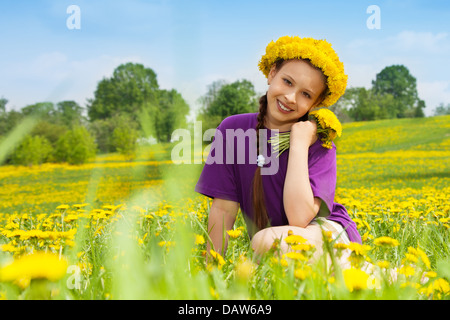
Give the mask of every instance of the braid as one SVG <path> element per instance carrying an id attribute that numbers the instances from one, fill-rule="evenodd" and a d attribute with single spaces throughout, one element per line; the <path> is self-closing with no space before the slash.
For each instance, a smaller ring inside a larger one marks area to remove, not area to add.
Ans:
<path id="1" fill-rule="evenodd" d="M 264 121 L 267 111 L 267 94 L 266 94 L 262 96 L 259 101 L 260 106 L 259 107 L 259 113 L 257 117 L 257 121 L 258 121 L 256 129 L 258 130 L 264 128 Z"/>
<path id="2" fill-rule="evenodd" d="M 269 221 L 265 204 L 265 201 L 263 185 L 261 173 L 261 169 L 258 165 L 253 180 L 253 193 L 252 197 L 254 212 L 254 218 L 255 224 L 258 229 L 262 229 L 268 226 Z M 264 128 L 264 121 L 267 111 L 267 94 L 260 98 L 259 103 L 260 104 L 259 111 L 257 118 L 258 123 L 256 128 L 257 130 L 257 155 L 259 155 L 259 130 Z"/>

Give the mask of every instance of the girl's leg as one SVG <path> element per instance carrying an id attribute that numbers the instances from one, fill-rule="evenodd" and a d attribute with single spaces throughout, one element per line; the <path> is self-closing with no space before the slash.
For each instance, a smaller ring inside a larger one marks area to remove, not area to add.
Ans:
<path id="1" fill-rule="evenodd" d="M 285 226 L 272 227 L 261 230 L 255 234 L 251 241 L 251 245 L 256 255 L 262 255 L 269 250 L 276 239 L 281 240 L 279 245 L 282 253 L 288 252 L 289 248 L 287 244 L 284 240 L 288 235 L 288 231 L 292 231 L 294 235 L 299 235 L 306 239 L 308 243 L 315 246 L 315 251 L 311 263 L 317 262 L 323 254 L 323 243 L 321 227 L 316 223 L 312 223 L 305 228 L 290 226 L 289 225 Z M 350 249 L 345 249 L 337 262 L 338 262 L 342 270 L 350 268 L 351 265 L 348 259 L 351 253 Z M 366 261 L 362 269 L 376 278 L 381 279 L 379 270 L 373 265 L 367 262 Z M 392 269 L 391 276 L 391 281 L 395 281 L 396 277 L 396 271 Z M 336 241 L 349 244 L 348 238 L 340 238 Z M 328 256 L 329 265 L 331 265 L 330 257 Z M 339 235 L 341 231 L 336 233 Z"/>
<path id="2" fill-rule="evenodd" d="M 301 236 L 307 240 L 309 244 L 314 245 L 316 249 L 313 259 L 314 260 L 318 259 L 322 254 L 322 248 L 323 244 L 322 233 L 319 225 L 315 224 L 310 224 L 305 228 L 290 226 L 283 226 L 271 227 L 261 230 L 254 235 L 252 240 L 251 245 L 256 255 L 262 255 L 269 250 L 277 239 L 280 240 L 280 248 L 282 253 L 288 252 L 288 246 L 284 239 L 288 236 L 288 232 L 292 231 L 293 234 Z"/>
<path id="3" fill-rule="evenodd" d="M 318 223 L 311 223 L 305 228 L 290 226 L 289 225 L 285 226 L 272 227 L 264 229 L 256 233 L 251 241 L 251 245 L 256 255 L 257 256 L 262 255 L 269 250 L 276 239 L 281 240 L 279 245 L 281 250 L 280 250 L 282 254 L 289 251 L 288 245 L 284 240 L 288 235 L 289 230 L 295 235 L 299 235 L 306 239 L 308 243 L 315 246 L 315 250 L 312 258 L 310 262 L 311 263 L 317 262 L 323 254 L 323 241 L 322 230 Z M 337 261 L 342 269 L 350 268 L 350 263 L 348 259 L 351 250 L 344 250 L 343 254 Z M 347 237 L 338 239 L 338 242 L 349 242 Z M 331 259 L 328 255 L 328 263 L 331 264 Z M 335 236 L 340 234 L 336 232 Z M 325 230 L 329 230 L 326 227 Z"/>

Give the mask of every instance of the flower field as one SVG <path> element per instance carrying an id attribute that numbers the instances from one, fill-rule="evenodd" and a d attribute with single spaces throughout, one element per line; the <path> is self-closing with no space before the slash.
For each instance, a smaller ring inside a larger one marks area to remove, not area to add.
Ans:
<path id="1" fill-rule="evenodd" d="M 116 154 L 102 155 L 86 165 L 47 164 L 31 167 L 0 166 L 0 298 L 5 299 L 427 299 L 450 299 L 450 115 L 430 118 L 390 120 L 344 124 L 341 138 L 336 141 L 338 149 L 338 187 L 336 191 L 336 201 L 346 206 L 363 239 L 363 244 L 338 245 L 333 243 L 324 232 L 324 249 L 328 256 L 312 264 L 308 262 L 316 249 L 294 234 L 282 240 L 291 247 L 290 253 L 280 254 L 276 243 L 269 254 L 258 262 L 253 255 L 243 218 L 240 212 L 233 230 L 225 230 L 230 242 L 224 257 L 213 251 L 211 261 L 206 264 L 207 218 L 210 200 L 193 192 L 202 164 L 174 165 L 170 159 L 170 145 L 151 147 L 141 151 L 132 162 Z M 351 267 L 343 271 L 335 261 L 346 254 Z"/>

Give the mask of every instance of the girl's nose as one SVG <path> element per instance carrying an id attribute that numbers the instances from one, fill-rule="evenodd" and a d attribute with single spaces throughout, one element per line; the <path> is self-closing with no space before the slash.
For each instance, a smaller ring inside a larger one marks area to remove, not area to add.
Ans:
<path id="1" fill-rule="evenodd" d="M 295 104 L 296 102 L 296 95 L 294 91 L 293 91 L 291 92 L 290 92 L 285 95 L 286 101 L 290 104 Z"/>

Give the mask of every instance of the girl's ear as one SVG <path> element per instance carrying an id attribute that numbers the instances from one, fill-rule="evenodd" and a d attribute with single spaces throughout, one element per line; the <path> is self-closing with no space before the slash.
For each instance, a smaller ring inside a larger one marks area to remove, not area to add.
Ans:
<path id="1" fill-rule="evenodd" d="M 270 83 L 275 76 L 277 72 L 276 68 L 276 64 L 273 64 L 268 75 L 267 80 L 268 78 L 267 82 L 269 86 L 270 84 Z"/>

